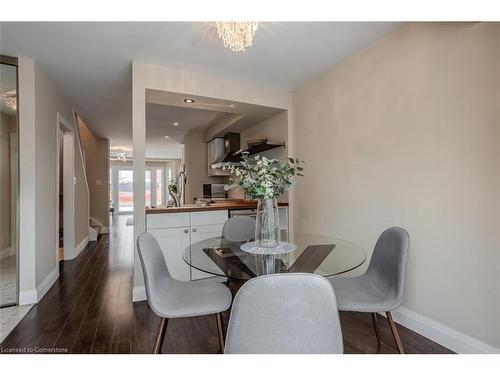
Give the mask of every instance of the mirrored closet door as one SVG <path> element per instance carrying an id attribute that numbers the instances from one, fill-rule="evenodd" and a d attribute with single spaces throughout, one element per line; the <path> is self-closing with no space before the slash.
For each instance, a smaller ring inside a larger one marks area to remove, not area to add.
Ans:
<path id="1" fill-rule="evenodd" d="M 18 84 L 17 59 L 4 56 L 0 56 L 0 307 L 18 304 L 18 183 L 19 179 L 18 174 Z"/>

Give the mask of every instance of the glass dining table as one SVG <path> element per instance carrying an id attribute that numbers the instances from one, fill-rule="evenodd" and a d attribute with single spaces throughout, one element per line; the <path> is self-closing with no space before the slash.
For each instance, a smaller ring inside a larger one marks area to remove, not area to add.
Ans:
<path id="1" fill-rule="evenodd" d="M 234 242 L 226 240 L 222 236 L 209 238 L 193 243 L 183 251 L 183 260 L 194 270 L 198 270 L 212 275 L 226 277 L 231 280 L 238 280 L 242 281 L 266 274 L 301 272 L 318 274 L 326 277 L 342 274 L 360 267 L 366 261 L 366 255 L 363 249 L 355 244 L 332 237 L 311 234 L 282 231 L 281 236 L 281 241 L 288 242 L 296 246 L 295 250 L 284 254 L 254 254 L 241 250 L 241 246 L 245 242 Z"/>

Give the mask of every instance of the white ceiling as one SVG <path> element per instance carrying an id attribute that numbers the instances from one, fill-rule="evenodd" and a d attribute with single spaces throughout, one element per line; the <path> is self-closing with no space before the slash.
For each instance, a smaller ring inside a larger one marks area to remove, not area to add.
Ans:
<path id="1" fill-rule="evenodd" d="M 332 22 L 267 22 L 260 25 L 255 37 L 253 46 L 243 53 L 236 53 L 224 48 L 214 29 L 213 23 L 171 22 L 155 22 L 53 23 L 11 23 L 1 22 L 0 27 L 0 54 L 12 56 L 29 56 L 35 59 L 96 134 L 110 139 L 114 142 L 130 142 L 132 136 L 131 121 L 131 61 L 136 60 L 232 78 L 266 83 L 294 90 L 308 79 L 321 73 L 344 58 L 354 53 L 401 24 L 399 23 Z"/>
<path id="2" fill-rule="evenodd" d="M 223 113 L 197 109 L 150 103 L 146 103 L 146 156 L 149 158 L 175 158 L 180 157 L 180 146 L 184 141 L 185 134 L 191 130 L 205 127 L 217 118 L 224 114 Z M 171 124 L 175 122 L 178 123 L 178 127 Z M 166 136 L 170 137 L 167 139 L 163 138 Z"/>

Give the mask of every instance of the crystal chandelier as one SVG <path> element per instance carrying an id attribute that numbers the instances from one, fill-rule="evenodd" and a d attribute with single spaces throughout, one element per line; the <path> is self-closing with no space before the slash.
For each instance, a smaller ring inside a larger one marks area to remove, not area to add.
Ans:
<path id="1" fill-rule="evenodd" d="M 14 111 L 18 110 L 17 109 L 17 99 L 16 90 L 14 89 L 3 93 L 0 93 L 0 100 L 4 102 L 7 107 Z"/>
<path id="2" fill-rule="evenodd" d="M 127 161 L 127 155 L 123 152 L 111 152 L 110 155 L 110 160 L 113 161 Z"/>
<path id="3" fill-rule="evenodd" d="M 258 22 L 236 22 L 216 22 L 216 26 L 219 37 L 223 40 L 224 46 L 236 52 L 245 51 L 245 48 L 251 46 L 253 41 L 253 38 L 258 27 Z"/>

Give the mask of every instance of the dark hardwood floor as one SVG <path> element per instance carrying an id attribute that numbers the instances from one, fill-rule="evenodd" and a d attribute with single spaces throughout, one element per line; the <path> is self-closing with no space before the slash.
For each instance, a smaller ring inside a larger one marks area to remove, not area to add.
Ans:
<path id="1" fill-rule="evenodd" d="M 72 261 L 60 262 L 60 277 L 39 304 L 35 305 L 20 323 L 0 345 L 3 352 L 10 348 L 30 348 L 38 352 L 81 353 L 150 353 L 159 321 L 145 302 L 131 304 L 133 252 L 132 226 L 126 226 L 126 216 L 114 216 L 111 234 L 101 235 L 98 241 L 88 245 L 78 258 Z M 169 322 L 162 353 L 217 353 L 219 348 L 217 336 L 215 315 L 195 318 L 174 319 Z M 376 353 L 377 347 L 370 314 L 341 313 L 341 319 L 346 353 Z M 397 325 L 407 353 L 451 353 L 447 349 L 403 327 Z M 382 340 L 381 353 L 396 353 L 395 345 L 386 319 L 379 319 Z M 226 325 L 228 315 L 224 316 Z"/>

